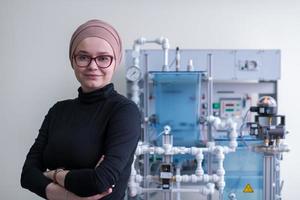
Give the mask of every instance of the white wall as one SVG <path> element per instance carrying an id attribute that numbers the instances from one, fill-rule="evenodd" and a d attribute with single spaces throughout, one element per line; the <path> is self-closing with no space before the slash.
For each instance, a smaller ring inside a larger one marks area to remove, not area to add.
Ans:
<path id="1" fill-rule="evenodd" d="M 112 0 L 108 1 L 94 0 L 25 0 L 0 0 L 0 129 L 1 133 L 0 146 L 0 199 L 39 199 L 34 195 L 21 188 L 19 182 L 21 169 L 26 155 L 37 134 L 43 118 L 49 107 L 59 100 L 76 96 L 78 84 L 75 79 L 68 60 L 68 46 L 70 37 L 75 28 L 80 24 L 91 18 L 97 18 L 105 20 L 113 24 L 119 31 L 123 38 L 125 48 L 131 48 L 133 40 L 140 36 L 152 38 L 162 35 L 169 38 L 172 47 L 178 46 L 182 48 L 245 49 L 282 49 L 282 78 L 279 84 L 279 99 L 280 113 L 287 115 L 287 126 L 290 131 L 287 140 L 292 150 L 289 154 L 285 155 L 282 167 L 282 175 L 285 180 L 283 193 L 284 199 L 293 200 L 299 195 L 300 175 L 299 169 L 300 165 L 299 129 L 297 126 L 300 109 L 298 104 L 300 79 L 298 75 L 300 64 L 300 1 L 284 0 L 258 0 L 246 1 L 234 0 L 218 1 L 190 0 L 182 1 L 178 0 L 152 1 L 142 0 L 122 1 Z M 114 78 L 116 87 L 121 93 L 125 93 L 124 69 L 121 67 Z"/>

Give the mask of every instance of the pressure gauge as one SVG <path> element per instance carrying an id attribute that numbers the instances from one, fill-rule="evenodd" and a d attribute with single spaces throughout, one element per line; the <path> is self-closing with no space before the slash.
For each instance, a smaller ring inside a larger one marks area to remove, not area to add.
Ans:
<path id="1" fill-rule="evenodd" d="M 139 68 L 135 66 L 130 66 L 132 67 L 129 67 L 126 73 L 126 78 L 131 81 L 138 81 L 141 77 L 142 73 L 141 75 L 141 71 L 140 68 Z"/>

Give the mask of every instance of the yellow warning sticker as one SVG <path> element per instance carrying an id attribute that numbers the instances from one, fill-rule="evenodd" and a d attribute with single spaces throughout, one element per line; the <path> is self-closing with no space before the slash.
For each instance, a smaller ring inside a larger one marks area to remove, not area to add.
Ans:
<path id="1" fill-rule="evenodd" d="M 254 191 L 251 186 L 250 184 L 247 184 L 244 189 L 243 192 L 246 193 L 253 193 Z"/>

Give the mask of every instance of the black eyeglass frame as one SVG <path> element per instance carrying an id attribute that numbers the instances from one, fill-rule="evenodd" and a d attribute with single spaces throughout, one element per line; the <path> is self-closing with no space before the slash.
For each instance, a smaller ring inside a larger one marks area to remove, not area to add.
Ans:
<path id="1" fill-rule="evenodd" d="M 79 67 L 80 67 L 84 68 L 89 66 L 91 63 L 93 59 L 98 67 L 99 68 L 104 69 L 110 67 L 114 59 L 114 56 L 110 55 L 101 55 L 93 57 L 92 57 L 88 55 L 83 55 L 89 57 L 90 59 L 89 63 L 86 65 L 85 66 L 79 65 L 78 64 L 76 60 L 77 55 L 78 56 L 83 56 L 79 54 L 74 54 L 73 57 L 74 60 L 76 65 Z M 96 58 L 104 56 L 110 57 L 110 59 L 111 59 L 109 64 L 107 65 L 109 66 L 103 67 L 99 66 L 96 60 Z"/>

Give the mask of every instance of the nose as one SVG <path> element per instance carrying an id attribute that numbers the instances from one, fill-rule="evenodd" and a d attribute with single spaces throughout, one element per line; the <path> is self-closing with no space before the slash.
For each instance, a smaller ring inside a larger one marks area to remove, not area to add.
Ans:
<path id="1" fill-rule="evenodd" d="M 96 59 L 92 59 L 89 65 L 88 64 L 88 69 L 93 70 L 99 69 L 98 68 L 97 64 L 95 60 Z"/>

